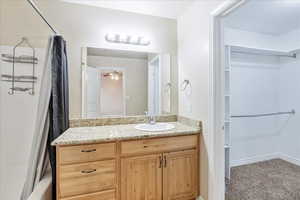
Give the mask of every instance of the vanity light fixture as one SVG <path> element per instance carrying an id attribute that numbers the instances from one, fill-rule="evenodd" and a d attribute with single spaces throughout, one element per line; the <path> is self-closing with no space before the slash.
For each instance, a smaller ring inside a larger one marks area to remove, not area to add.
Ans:
<path id="1" fill-rule="evenodd" d="M 150 45 L 151 41 L 150 40 L 145 38 L 141 36 L 134 36 L 118 34 L 106 34 L 105 38 L 107 42 L 113 43 L 117 43 L 128 44 L 135 45 L 146 46 Z"/>
<path id="2" fill-rule="evenodd" d="M 122 72 L 114 71 L 112 72 L 111 72 L 103 74 L 104 77 L 108 77 L 112 80 L 119 80 L 122 76 Z"/>

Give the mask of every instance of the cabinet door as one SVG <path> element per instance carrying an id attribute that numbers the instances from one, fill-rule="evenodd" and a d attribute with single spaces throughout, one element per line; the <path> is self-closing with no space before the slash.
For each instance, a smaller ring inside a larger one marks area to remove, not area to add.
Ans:
<path id="1" fill-rule="evenodd" d="M 161 160 L 162 156 L 160 153 L 156 155 L 150 155 L 138 157 L 127 158 L 123 158 L 121 162 L 121 200 L 162 200 L 162 175 Z"/>
<path id="2" fill-rule="evenodd" d="M 188 151 L 173 152 L 164 154 L 163 182 L 163 200 L 188 200 L 196 198 L 198 189 L 197 183 L 198 183 L 197 179 L 198 175 L 197 170 L 198 163 L 197 162 L 197 150 L 186 150 Z"/>

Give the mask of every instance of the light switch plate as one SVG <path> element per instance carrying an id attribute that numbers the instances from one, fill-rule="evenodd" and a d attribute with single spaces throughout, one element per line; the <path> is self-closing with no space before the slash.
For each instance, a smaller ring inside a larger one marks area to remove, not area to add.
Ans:
<path id="1" fill-rule="evenodd" d="M 198 200 L 204 200 L 204 197 L 203 199 L 200 195 L 197 199 Z"/>

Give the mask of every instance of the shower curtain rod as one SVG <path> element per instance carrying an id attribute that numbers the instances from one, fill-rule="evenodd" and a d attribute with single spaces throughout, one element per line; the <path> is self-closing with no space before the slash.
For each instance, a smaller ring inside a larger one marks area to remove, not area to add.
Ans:
<path id="1" fill-rule="evenodd" d="M 288 115 L 294 114 L 292 115 L 296 114 L 296 112 L 293 108 L 293 110 L 287 112 L 283 112 L 267 113 L 262 114 L 246 115 L 232 115 L 231 118 L 241 118 L 256 117 L 263 117 L 268 116 L 279 115 L 283 115 L 290 114 Z"/>
<path id="2" fill-rule="evenodd" d="M 48 26 L 52 31 L 55 35 L 56 34 L 58 33 L 53 27 L 47 20 L 43 15 L 39 9 L 32 0 L 26 0 L 32 7 L 36 12 Z"/>

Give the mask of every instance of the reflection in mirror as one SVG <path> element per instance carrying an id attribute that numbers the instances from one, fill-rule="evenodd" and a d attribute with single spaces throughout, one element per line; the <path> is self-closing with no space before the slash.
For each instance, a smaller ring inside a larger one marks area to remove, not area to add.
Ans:
<path id="1" fill-rule="evenodd" d="M 160 54 L 144 52 L 139 52 L 107 49 L 95 48 L 83 48 L 82 83 L 83 92 L 82 93 L 82 118 L 89 118 L 113 117 L 124 116 L 131 116 L 142 115 L 146 112 L 152 115 L 170 114 L 171 110 L 171 89 L 172 91 L 171 77 L 170 54 Z"/>

